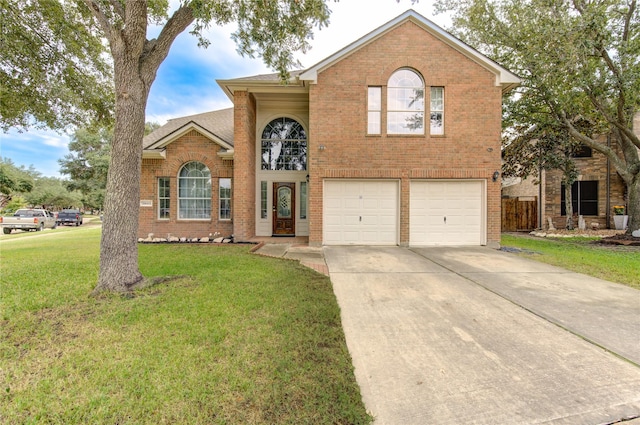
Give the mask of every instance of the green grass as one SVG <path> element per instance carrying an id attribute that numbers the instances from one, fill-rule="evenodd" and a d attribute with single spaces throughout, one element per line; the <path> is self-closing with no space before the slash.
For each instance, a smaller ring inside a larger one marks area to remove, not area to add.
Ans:
<path id="1" fill-rule="evenodd" d="M 625 247 L 605 246 L 592 243 L 595 239 L 578 237 L 574 238 L 533 238 L 526 236 L 518 236 L 502 234 L 501 245 L 505 247 L 516 247 L 535 252 L 534 254 L 524 252 L 520 255 L 542 262 L 565 268 L 574 271 L 607 280 L 620 283 L 640 289 L 640 249 L 636 247 Z"/>
<path id="2" fill-rule="evenodd" d="M 107 295 L 96 298 L 90 297 L 98 273 L 99 229 L 91 229 L 48 237 L 0 241 L 0 424 L 149 424 L 172 423 L 205 424 L 357 424 L 370 422 L 360 398 L 340 322 L 339 312 L 329 279 L 292 261 L 261 257 L 248 253 L 249 246 L 183 245 L 140 245 L 140 269 L 146 277 L 177 275 L 182 277 L 138 291 L 134 296 Z"/>

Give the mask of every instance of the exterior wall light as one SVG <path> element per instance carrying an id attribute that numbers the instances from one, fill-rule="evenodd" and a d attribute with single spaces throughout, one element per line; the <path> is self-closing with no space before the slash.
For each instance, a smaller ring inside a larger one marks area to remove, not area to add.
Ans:
<path id="1" fill-rule="evenodd" d="M 499 171 L 495 171 L 492 176 L 493 183 L 494 182 L 496 182 L 500 176 L 500 172 Z"/>

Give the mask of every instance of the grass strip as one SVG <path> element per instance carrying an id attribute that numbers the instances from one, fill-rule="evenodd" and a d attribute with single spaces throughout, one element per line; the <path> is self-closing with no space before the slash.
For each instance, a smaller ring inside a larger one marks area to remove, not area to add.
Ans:
<path id="1" fill-rule="evenodd" d="M 574 238 L 535 238 L 527 236 L 519 236 L 503 233 L 501 241 L 502 247 L 514 247 L 534 252 L 534 254 L 525 252 L 518 254 L 525 257 L 573 271 L 640 289 L 640 251 L 635 247 L 625 247 L 605 246 L 593 243 L 595 239 L 578 237 Z"/>

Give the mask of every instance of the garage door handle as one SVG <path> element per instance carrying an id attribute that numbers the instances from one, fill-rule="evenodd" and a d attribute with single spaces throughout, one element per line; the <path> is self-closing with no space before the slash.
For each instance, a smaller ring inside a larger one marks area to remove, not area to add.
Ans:
<path id="1" fill-rule="evenodd" d="M 359 217 L 359 221 L 361 222 L 362 221 L 362 217 L 360 215 Z"/>
<path id="2" fill-rule="evenodd" d="M 447 218 L 446 220 L 446 215 L 444 218 L 444 222 L 446 225 Z"/>

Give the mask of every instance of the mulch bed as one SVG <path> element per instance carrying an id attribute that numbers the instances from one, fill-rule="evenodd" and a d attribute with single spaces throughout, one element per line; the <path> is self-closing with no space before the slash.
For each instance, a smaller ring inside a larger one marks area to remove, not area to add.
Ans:
<path id="1" fill-rule="evenodd" d="M 611 236 L 602 238 L 595 243 L 606 244 L 618 245 L 633 246 L 640 246 L 640 238 L 627 234 L 619 234 Z"/>

